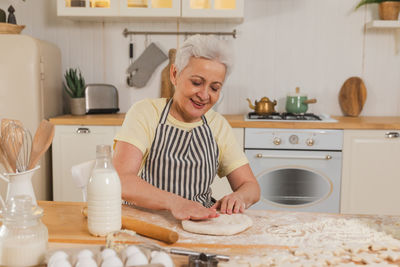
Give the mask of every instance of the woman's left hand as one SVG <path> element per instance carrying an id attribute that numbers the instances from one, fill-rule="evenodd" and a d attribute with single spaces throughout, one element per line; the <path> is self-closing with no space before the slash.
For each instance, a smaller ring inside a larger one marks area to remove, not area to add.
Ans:
<path id="1" fill-rule="evenodd" d="M 221 199 L 216 202 L 211 208 L 219 209 L 221 214 L 225 214 L 240 213 L 244 212 L 246 208 L 246 204 L 242 197 L 241 197 L 239 193 L 235 192 L 225 196 Z"/>

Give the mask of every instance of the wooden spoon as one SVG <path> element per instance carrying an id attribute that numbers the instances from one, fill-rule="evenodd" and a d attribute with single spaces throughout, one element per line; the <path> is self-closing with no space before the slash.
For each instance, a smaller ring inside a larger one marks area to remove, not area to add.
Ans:
<path id="1" fill-rule="evenodd" d="M 54 125 L 46 120 L 42 120 L 42 121 L 36 131 L 34 138 L 32 142 L 32 147 L 28 166 L 27 170 L 34 168 L 40 159 L 42 155 L 46 152 L 52 142 L 54 136 L 55 130 Z"/>

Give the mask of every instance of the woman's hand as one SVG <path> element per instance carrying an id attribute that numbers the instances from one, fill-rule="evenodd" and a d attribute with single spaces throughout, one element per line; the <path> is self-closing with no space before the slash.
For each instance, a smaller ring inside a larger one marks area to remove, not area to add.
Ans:
<path id="1" fill-rule="evenodd" d="M 205 219 L 218 217 L 218 215 L 215 208 L 206 208 L 197 202 L 188 200 L 178 196 L 170 203 L 170 211 L 173 216 L 177 219 L 182 220 L 201 220 Z"/>
<path id="2" fill-rule="evenodd" d="M 239 193 L 235 192 L 225 196 L 221 199 L 216 202 L 211 208 L 219 209 L 221 214 L 225 214 L 240 213 L 244 212 L 246 208 L 246 204 L 245 202 Z"/>
<path id="3" fill-rule="evenodd" d="M 211 207 L 214 208 L 219 209 L 221 213 L 231 214 L 234 213 L 244 212 L 246 208 L 250 207 L 253 204 L 259 200 L 260 196 L 260 189 L 259 185 L 250 168 L 249 163 L 236 169 L 226 176 L 227 177 L 232 189 L 234 192 L 230 194 L 225 196 L 216 203 Z"/>

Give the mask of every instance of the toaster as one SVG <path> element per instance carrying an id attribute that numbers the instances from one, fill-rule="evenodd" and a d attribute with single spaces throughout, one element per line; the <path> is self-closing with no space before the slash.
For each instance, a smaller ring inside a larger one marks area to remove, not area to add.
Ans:
<path id="1" fill-rule="evenodd" d="M 118 92 L 115 86 L 108 84 L 87 84 L 85 88 L 85 92 L 86 114 L 98 114 L 111 113 L 115 113 L 119 111 L 118 102 Z"/>

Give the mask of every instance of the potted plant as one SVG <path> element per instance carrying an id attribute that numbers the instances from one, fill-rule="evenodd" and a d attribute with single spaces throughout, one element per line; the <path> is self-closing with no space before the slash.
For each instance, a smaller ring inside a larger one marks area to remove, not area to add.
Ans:
<path id="1" fill-rule="evenodd" d="M 85 81 L 80 70 L 69 68 L 64 75 L 65 79 L 64 85 L 64 89 L 70 97 L 70 110 L 72 115 L 83 115 L 86 113 L 85 100 Z"/>
<path id="2" fill-rule="evenodd" d="M 399 13 L 400 9 L 400 0 L 361 0 L 356 7 L 356 9 L 366 4 L 374 3 L 378 3 L 379 5 L 379 15 L 380 19 L 385 20 L 398 20 Z"/>

